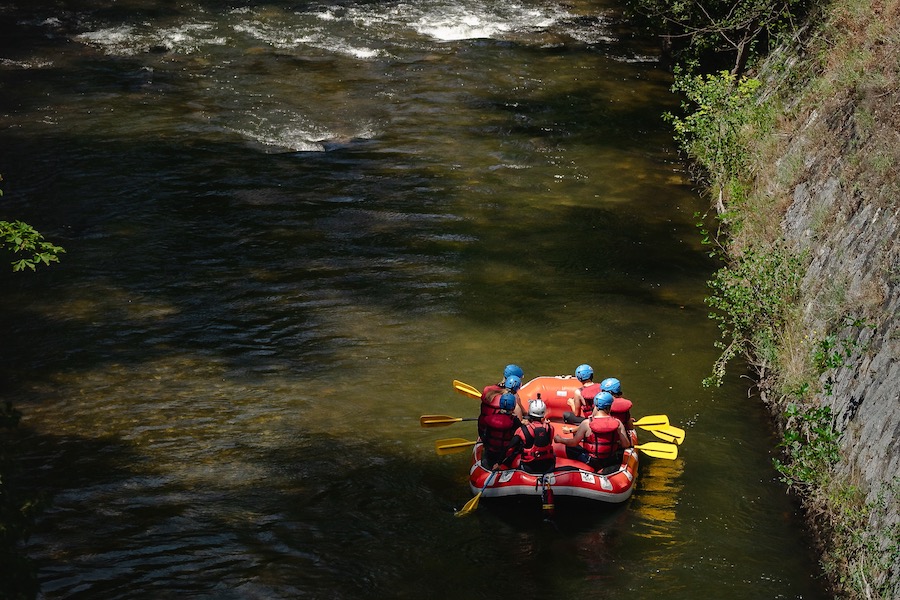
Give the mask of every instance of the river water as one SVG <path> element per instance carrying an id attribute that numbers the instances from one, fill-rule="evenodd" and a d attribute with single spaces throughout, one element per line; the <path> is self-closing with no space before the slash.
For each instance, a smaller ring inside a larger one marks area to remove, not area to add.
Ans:
<path id="1" fill-rule="evenodd" d="M 699 243 L 694 214 L 705 206 L 689 184 L 660 113 L 677 108 L 654 44 L 632 32 L 615 3 L 542 0 L 317 2 L 128 1 L 0 3 L 0 171 L 4 178 L 0 219 L 25 219 L 67 250 L 60 264 L 27 275 L 0 271 L 0 399 L 11 399 L 25 415 L 14 442 L 22 455 L 19 485 L 50 500 L 25 548 L 37 566 L 42 598 L 544 598 L 578 593 L 596 598 L 821 598 L 816 558 L 770 462 L 774 439 L 764 414 L 737 377 L 714 391 L 699 386 L 714 360 L 717 331 L 704 306 L 705 282 L 716 267 Z M 476 402 L 453 392 L 451 381 L 492 384 L 510 361 L 524 366 L 527 377 L 571 373 L 582 361 L 592 363 L 599 377 L 618 376 L 640 415 L 665 414 L 688 434 L 677 461 L 644 458 L 637 492 L 623 507 L 560 507 L 553 522 L 526 508 L 482 502 L 475 513 L 461 520 L 453 515 L 469 498 L 467 453 L 437 457 L 433 443 L 442 437 L 475 437 L 473 422 L 423 430 L 420 414 L 476 415 Z"/>

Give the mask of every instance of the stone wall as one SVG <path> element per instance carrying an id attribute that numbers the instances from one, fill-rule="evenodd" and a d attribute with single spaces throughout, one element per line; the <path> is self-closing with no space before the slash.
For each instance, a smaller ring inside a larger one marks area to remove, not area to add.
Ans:
<path id="1" fill-rule="evenodd" d="M 835 103 L 830 110 L 817 106 L 794 132 L 781 160 L 802 166 L 787 192 L 791 200 L 780 226 L 785 240 L 796 249 L 808 252 L 811 261 L 802 285 L 803 328 L 810 340 L 821 340 L 826 334 L 837 334 L 838 349 L 848 350 L 842 366 L 829 369 L 821 376 L 824 392 L 817 400 L 831 407 L 836 427 L 841 433 L 842 460 L 834 467 L 837 480 L 861 488 L 870 503 L 880 501 L 885 508 L 869 515 L 869 527 L 881 532 L 900 521 L 900 349 L 900 199 L 896 196 L 897 182 L 879 185 L 880 178 L 865 170 L 866 146 L 872 136 L 896 137 L 893 171 L 886 174 L 889 178 L 900 178 L 897 171 L 900 153 L 900 133 L 890 124 L 864 132 L 855 122 L 855 111 Z M 897 111 L 897 93 L 883 94 L 884 110 Z M 895 564 L 891 579 L 895 598 L 900 598 L 900 577 Z M 890 541 L 882 539 L 883 552 Z M 847 148 L 855 148 L 852 158 Z"/>
<path id="2" fill-rule="evenodd" d="M 842 447 L 846 461 L 837 469 L 841 476 L 864 484 L 872 494 L 900 474 L 900 298 L 900 208 L 870 203 L 849 191 L 827 172 L 821 180 L 810 179 L 795 187 L 792 203 L 782 224 L 785 237 L 798 248 L 811 252 L 811 263 L 803 283 L 805 329 L 818 334 L 837 328 L 838 337 L 852 353 L 842 366 L 823 374 L 823 386 L 830 377 L 832 394 L 822 397 L 835 416 L 836 427 L 843 432 Z M 825 231 L 815 234 L 810 223 L 824 211 L 831 213 L 834 222 Z M 849 324 L 840 320 L 848 315 L 860 319 L 864 324 Z M 835 305 L 843 306 L 847 314 L 834 314 Z"/>

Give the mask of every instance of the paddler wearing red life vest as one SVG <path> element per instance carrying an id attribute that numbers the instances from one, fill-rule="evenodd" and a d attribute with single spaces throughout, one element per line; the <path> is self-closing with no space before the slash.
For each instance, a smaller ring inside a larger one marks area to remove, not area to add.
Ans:
<path id="1" fill-rule="evenodd" d="M 516 406 L 514 410 L 514 415 L 522 419 L 523 413 L 517 393 L 521 385 L 524 374 L 523 370 L 518 366 L 514 364 L 509 364 L 504 370 L 504 377 L 498 384 L 486 386 L 482 391 L 481 400 L 481 415 L 485 415 L 499 410 L 499 401 L 501 395 L 508 392 L 516 395 Z"/>
<path id="2" fill-rule="evenodd" d="M 620 420 L 610 415 L 609 411 L 615 399 L 609 392 L 601 392 L 594 398 L 594 410 L 590 417 L 581 422 L 571 438 L 564 438 L 558 435 L 554 435 L 554 441 L 566 445 L 568 458 L 582 461 L 595 470 L 621 463 L 621 451 L 632 445 Z"/>
<path id="3" fill-rule="evenodd" d="M 589 364 L 581 364 L 575 370 L 575 377 L 581 383 L 582 387 L 574 391 L 573 398 L 569 398 L 567 401 L 571 410 L 563 413 L 563 423 L 574 424 L 579 423 L 592 414 L 594 405 L 594 399 L 601 390 L 601 385 L 593 382 L 594 370 Z"/>
<path id="4" fill-rule="evenodd" d="M 511 442 L 521 424 L 520 420 L 513 414 L 516 404 L 516 397 L 508 392 L 501 395 L 499 401 L 499 411 L 483 414 L 478 419 L 478 427 L 479 435 L 483 443 L 481 463 L 484 468 L 494 470 L 498 467 L 498 463 L 504 459 Z"/>
<path id="5" fill-rule="evenodd" d="M 627 430 L 634 430 L 634 419 L 631 415 L 631 410 L 633 403 L 622 395 L 621 383 L 617 378 L 610 377 L 603 380 L 600 384 L 601 390 L 612 394 L 614 398 L 610 411 L 611 416 L 615 417 L 621 421 Z"/>
<path id="6" fill-rule="evenodd" d="M 553 448 L 554 428 L 546 417 L 547 408 L 545 402 L 539 398 L 529 401 L 528 417 L 520 426 L 512 440 L 506 457 L 501 464 L 509 467 L 516 455 L 521 455 L 519 467 L 528 473 L 533 474 L 547 473 L 555 468 L 556 460 Z"/>

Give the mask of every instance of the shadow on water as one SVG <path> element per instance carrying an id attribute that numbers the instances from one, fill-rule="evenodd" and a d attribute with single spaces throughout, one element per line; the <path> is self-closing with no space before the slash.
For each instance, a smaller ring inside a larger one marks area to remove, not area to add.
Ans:
<path id="1" fill-rule="evenodd" d="M 480 502 L 479 506 L 493 518 L 499 519 L 513 529 L 524 532 L 545 532 L 562 536 L 576 534 L 583 534 L 585 530 L 611 530 L 621 519 L 623 511 L 628 510 L 629 500 L 621 504 L 606 505 L 591 501 L 576 498 L 560 497 L 554 499 L 554 508 L 551 513 L 543 509 L 540 498 L 530 497 L 523 499 L 514 499 L 488 498 Z"/>
<path id="2" fill-rule="evenodd" d="M 357 459 L 353 468 L 337 457 L 355 454 L 334 440 L 279 448 L 270 455 L 258 455 L 259 476 L 254 481 L 236 481 L 226 467 L 210 464 L 192 486 L 149 461 L 145 454 L 115 439 L 41 435 L 24 428 L 14 433 L 22 467 L 12 483 L 25 494 L 42 497 L 48 506 L 34 530 L 29 548 L 41 573 L 43 595 L 47 598 L 120 598 L 154 594 L 201 593 L 209 597 L 244 598 L 259 594 L 283 597 L 328 588 L 331 597 L 390 597 L 392 584 L 405 575 L 404 562 L 415 562 L 418 544 L 430 542 L 430 531 L 410 530 L 409 523 L 417 520 L 412 513 L 425 511 L 435 520 L 453 521 L 450 507 L 434 512 L 441 503 L 426 483 L 446 480 L 429 471 L 429 465 L 376 457 Z M 364 572 L 373 565 L 393 565 L 365 555 L 395 552 L 398 572 Z M 397 478 L 391 471 L 403 468 L 409 478 Z"/>
<path id="3" fill-rule="evenodd" d="M 482 581 L 483 589 L 468 590 L 476 598 L 536 598 L 557 586 L 553 573 L 578 568 L 579 580 L 603 577 L 610 564 L 627 506 L 581 512 L 577 518 L 562 513 L 549 523 L 530 507 L 484 503 L 480 512 L 462 520 L 453 514 L 467 498 L 460 498 L 459 483 L 431 460 L 401 460 L 379 451 L 362 457 L 357 450 L 334 439 L 311 440 L 261 453 L 245 448 L 260 471 L 253 480 L 234 480 L 221 459 L 200 468 L 193 484 L 171 477 L 165 465 L 157 466 L 142 451 L 114 439 L 43 435 L 24 429 L 16 433 L 23 470 L 14 483 L 27 493 L 40 494 L 51 503 L 39 521 L 28 547 L 41 573 L 43 598 L 121 598 L 147 595 L 197 594 L 216 598 L 279 597 L 327 592 L 329 598 L 409 597 L 426 593 L 433 598 L 456 598 L 460 581 Z M 515 585 L 493 589 L 490 577 L 499 570 L 520 573 L 531 581 L 526 591 Z"/>
<path id="4" fill-rule="evenodd" d="M 22 426 L 0 431 L 3 461 L 2 468 L 4 501 L 11 501 L 17 509 L 28 506 L 20 516 L 28 515 L 22 524 L 25 534 L 21 542 L 27 542 L 30 537 L 39 535 L 51 515 L 67 509 L 54 503 L 57 494 L 64 490 L 110 483 L 128 475 L 132 467 L 122 467 L 122 460 L 129 462 L 136 457 L 118 439 L 44 435 Z M 36 561 L 21 544 L 18 553 L 5 557 L 1 588 L 10 594 L 9 598 L 29 598 L 38 590 L 31 585 L 32 578 L 36 583 L 41 561 Z M 53 526 L 51 532 L 73 526 L 72 514 L 67 514 L 61 527 Z M 4 515 L 2 525 L 6 527 L 18 524 L 14 516 Z M 16 573 L 9 573 L 8 568 L 18 569 Z"/>

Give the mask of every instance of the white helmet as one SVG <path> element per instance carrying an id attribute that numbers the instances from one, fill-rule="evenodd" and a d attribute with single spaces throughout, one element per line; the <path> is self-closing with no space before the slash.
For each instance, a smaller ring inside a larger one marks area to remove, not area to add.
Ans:
<path id="1" fill-rule="evenodd" d="M 534 418 L 541 419 L 545 417 L 546 411 L 546 405 L 544 401 L 539 399 L 529 401 L 529 408 L 528 412 L 529 416 Z"/>

